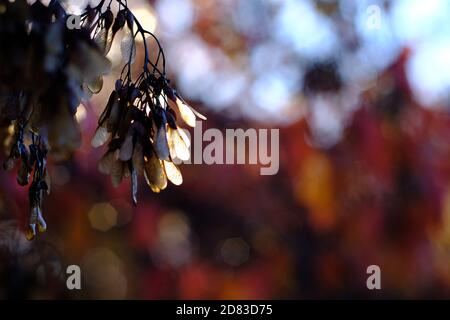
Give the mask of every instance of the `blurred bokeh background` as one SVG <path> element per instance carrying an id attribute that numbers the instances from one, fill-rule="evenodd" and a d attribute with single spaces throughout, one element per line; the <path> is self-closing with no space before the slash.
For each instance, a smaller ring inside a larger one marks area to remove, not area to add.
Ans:
<path id="1" fill-rule="evenodd" d="M 101 93 L 79 109 L 77 115 L 83 134 L 83 146 L 70 162 L 50 164 L 53 183 L 52 194 L 45 199 L 44 210 L 49 230 L 33 242 L 26 242 L 21 232 L 27 216 L 27 191 L 16 184 L 14 173 L 0 172 L 0 298 L 66 298 L 161 299 L 380 298 L 450 298 L 450 65 L 450 2 L 446 0 L 341 0 L 128 0 L 142 24 L 160 38 L 166 53 L 170 78 L 183 97 L 208 117 L 203 128 L 280 128 L 280 170 L 276 176 L 261 176 L 256 165 L 181 165 L 185 183 L 179 187 L 171 186 L 160 194 L 155 194 L 140 180 L 139 205 L 133 208 L 129 195 L 129 180 L 114 190 L 109 179 L 98 172 L 97 163 L 104 150 L 94 150 L 89 146 L 96 122 L 121 67 L 120 50 L 114 46 L 109 55 L 115 68 Z M 65 286 L 65 267 L 74 263 L 82 268 L 82 291 L 68 291 Z M 382 274 L 382 291 L 369 291 L 366 287 L 366 267 L 379 264 Z"/>

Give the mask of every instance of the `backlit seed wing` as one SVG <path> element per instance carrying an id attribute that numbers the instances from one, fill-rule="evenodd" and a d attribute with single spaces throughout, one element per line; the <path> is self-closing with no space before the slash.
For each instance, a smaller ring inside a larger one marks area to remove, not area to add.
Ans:
<path id="1" fill-rule="evenodd" d="M 159 159 L 164 160 L 169 160 L 170 158 L 170 153 L 167 138 L 166 130 L 164 125 L 160 126 L 157 132 L 155 141 L 154 146 L 157 155 Z"/>
<path id="2" fill-rule="evenodd" d="M 181 117 L 185 123 L 191 127 L 195 127 L 196 123 L 196 116 L 189 106 L 179 99 L 178 98 L 176 103 L 180 113 Z"/>
<path id="3" fill-rule="evenodd" d="M 39 223 L 39 216 L 43 221 L 39 206 L 33 206 L 31 210 L 29 221 L 29 225 L 26 231 L 25 237 L 26 235 L 27 240 L 32 240 L 36 235 L 36 227 Z M 41 230 L 40 226 L 37 227 Z M 44 223 L 45 225 L 45 220 Z"/>
<path id="4" fill-rule="evenodd" d="M 102 125 L 109 116 L 111 111 L 111 109 L 114 103 L 116 103 L 117 99 L 117 93 L 115 90 L 111 93 L 106 106 L 99 118 L 98 123 L 98 125 Z"/>
<path id="5" fill-rule="evenodd" d="M 207 119 L 204 115 L 197 111 L 185 102 L 179 97 L 176 98 L 176 103 L 178 108 L 181 106 L 186 106 L 196 117 L 201 119 L 203 120 L 207 120 Z M 181 114 L 181 109 L 180 112 Z"/>
<path id="6" fill-rule="evenodd" d="M 168 130 L 168 136 L 167 138 L 169 146 L 170 154 L 171 158 L 173 159 L 177 158 L 183 161 L 185 161 L 189 160 L 190 156 L 190 150 L 186 143 L 181 136 L 178 130 L 179 129 L 173 129 L 169 127 Z"/>
<path id="7" fill-rule="evenodd" d="M 90 46 L 84 42 L 79 42 L 76 47 L 77 50 L 73 52 L 70 58 L 70 62 L 68 66 L 67 72 L 76 79 L 81 80 L 91 79 L 99 75 L 103 75 L 109 73 L 111 70 L 111 63 L 108 59 L 104 57 L 102 52 L 95 47 Z"/>
<path id="8" fill-rule="evenodd" d="M 113 34 L 111 29 L 108 29 L 102 28 L 97 34 L 94 39 L 95 42 L 101 51 L 105 55 L 107 55 L 111 48 L 112 43 L 113 39 Z"/>
<path id="9" fill-rule="evenodd" d="M 169 161 L 163 161 L 164 167 L 165 172 L 168 179 L 170 181 L 175 185 L 181 185 L 183 181 L 182 175 L 179 169 L 173 162 Z"/>
<path id="10" fill-rule="evenodd" d="M 138 174 L 142 174 L 142 173 L 144 169 L 144 163 L 143 148 L 141 144 L 142 143 L 137 142 L 135 146 L 134 145 L 134 149 L 132 157 L 132 162 L 134 167 L 138 173 Z"/>
<path id="11" fill-rule="evenodd" d="M 107 123 L 107 128 L 109 132 L 113 132 L 117 127 L 120 121 L 121 110 L 119 101 L 117 100 L 115 100 L 111 107 L 111 109 Z"/>
<path id="12" fill-rule="evenodd" d="M 89 100 L 92 96 L 93 95 L 92 91 L 91 91 L 86 83 L 83 83 L 82 86 L 82 93 L 85 100 Z"/>
<path id="13" fill-rule="evenodd" d="M 197 111 L 193 108 L 191 106 L 187 105 L 190 110 L 196 115 L 196 117 L 200 118 L 202 120 L 207 120 L 207 119 L 204 115 Z"/>
<path id="14" fill-rule="evenodd" d="M 122 179 L 125 178 L 129 178 L 131 175 L 130 167 L 128 163 L 126 162 L 121 163 L 123 164 L 123 175 Z"/>
<path id="15" fill-rule="evenodd" d="M 48 124 L 48 143 L 51 148 L 55 158 L 64 159 L 69 157 L 71 150 L 77 150 L 81 145 L 81 135 L 78 124 L 73 115 L 69 114 L 69 109 L 61 106 L 61 107 L 52 117 L 53 121 Z"/>
<path id="16" fill-rule="evenodd" d="M 104 174 L 108 175 L 111 174 L 113 164 L 114 164 L 117 159 L 116 158 L 116 152 L 112 151 L 108 151 L 101 159 L 99 162 L 98 167 L 99 171 Z"/>
<path id="17" fill-rule="evenodd" d="M 113 34 L 117 33 L 117 31 L 118 31 L 124 27 L 125 23 L 125 13 L 126 9 L 122 9 L 117 13 L 116 18 L 112 27 L 112 30 Z"/>
<path id="18" fill-rule="evenodd" d="M 111 180 L 114 187 L 118 187 L 120 184 L 124 176 L 124 166 L 122 161 L 118 160 L 117 160 L 112 164 L 111 171 Z"/>
<path id="19" fill-rule="evenodd" d="M 190 148 L 191 144 L 190 138 L 189 138 L 184 129 L 178 128 L 178 132 L 181 137 L 185 143 L 188 148 Z"/>
<path id="20" fill-rule="evenodd" d="M 125 139 L 121 146 L 119 156 L 120 160 L 125 161 L 127 161 L 131 159 L 133 154 L 133 137 L 130 133 Z"/>
<path id="21" fill-rule="evenodd" d="M 103 86 L 103 77 L 101 76 L 97 76 L 99 77 L 96 77 L 87 83 L 87 86 L 90 91 L 94 94 L 96 94 L 100 92 Z"/>
<path id="22" fill-rule="evenodd" d="M 29 241 L 33 240 L 35 237 L 36 236 L 35 225 L 29 225 L 25 231 L 25 238 Z"/>
<path id="23" fill-rule="evenodd" d="M 145 158 L 144 175 L 147 183 L 150 187 L 152 191 L 157 193 L 166 188 L 167 186 L 167 178 L 164 171 L 163 166 L 160 160 L 155 155 L 151 155 L 150 158 Z"/>
<path id="24" fill-rule="evenodd" d="M 47 225 L 42 215 L 42 213 L 40 209 L 38 212 L 37 222 L 38 230 L 41 233 L 45 232 L 47 229 Z"/>
<path id="25" fill-rule="evenodd" d="M 96 148 L 101 146 L 105 144 L 109 139 L 111 135 L 108 131 L 106 127 L 102 125 L 103 126 L 99 126 L 96 131 L 93 138 L 92 137 L 91 143 L 92 147 Z"/>
<path id="26" fill-rule="evenodd" d="M 121 50 L 122 58 L 125 63 L 129 63 L 132 64 L 135 62 L 136 54 L 136 48 L 135 41 L 133 35 L 129 29 L 126 30 L 128 30 L 123 38 L 121 42 Z"/>

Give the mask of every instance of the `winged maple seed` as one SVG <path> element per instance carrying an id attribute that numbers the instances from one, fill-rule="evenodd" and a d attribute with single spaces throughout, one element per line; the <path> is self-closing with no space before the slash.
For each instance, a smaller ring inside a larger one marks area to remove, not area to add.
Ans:
<path id="1" fill-rule="evenodd" d="M 136 204 L 137 182 L 137 175 L 143 174 L 152 191 L 159 192 L 167 187 L 167 180 L 178 186 L 182 183 L 182 176 L 178 167 L 173 163 L 173 159 L 188 160 L 190 156 L 190 142 L 187 136 L 176 124 L 176 114 L 172 106 L 178 106 L 180 115 L 186 124 L 194 126 L 197 117 L 204 119 L 206 118 L 195 111 L 181 100 L 173 89 L 168 86 L 164 78 L 152 75 L 148 77 L 142 76 L 140 81 L 136 84 L 120 79 L 116 81 L 116 88 L 111 94 L 105 109 L 99 119 L 97 129 L 91 143 L 93 147 L 99 147 L 109 141 L 108 150 L 99 162 L 99 169 L 102 173 L 110 175 L 113 185 L 118 186 L 123 179 L 131 176 L 133 201 Z"/>
<path id="2" fill-rule="evenodd" d="M 97 148 L 107 143 L 107 150 L 99 163 L 99 170 L 103 173 L 110 175 L 114 186 L 118 186 L 124 178 L 131 178 L 132 202 L 137 203 L 138 176 L 143 175 L 152 192 L 159 192 L 167 187 L 168 181 L 180 186 L 183 177 L 178 167 L 173 163 L 174 159 L 188 160 L 190 153 L 190 141 L 176 123 L 177 113 L 188 126 L 194 127 L 197 118 L 207 119 L 190 107 L 169 84 L 165 70 L 165 56 L 158 39 L 150 32 L 144 29 L 123 0 L 114 0 L 120 5 L 116 15 L 111 9 L 112 1 L 101 0 L 96 7 L 86 7 L 81 17 L 81 29 L 66 29 L 67 13 L 58 0 L 52 0 L 47 7 L 38 0 L 31 5 L 25 0 L 0 0 L 0 43 L 9 43 L 0 53 L 0 136 L 9 155 L 4 164 L 4 169 L 11 170 L 19 164 L 17 180 L 20 185 L 29 185 L 30 217 L 26 235 L 29 240 L 47 229 L 42 213 L 43 194 L 50 192 L 50 179 L 47 168 L 47 153 L 57 160 L 68 159 L 80 145 L 80 133 L 75 116 L 78 105 L 103 89 L 103 75 L 110 73 L 111 64 L 106 57 L 120 29 L 124 35 L 119 42 L 124 66 L 115 87 L 98 122 L 98 127 L 92 140 L 92 146 Z M 144 60 L 141 74 L 136 77 L 132 74 L 132 65 L 136 59 L 136 37 L 142 37 L 144 46 Z M 147 46 L 148 39 L 155 41 L 158 55 L 150 55 Z M 154 61 L 149 56 L 157 56 Z"/>

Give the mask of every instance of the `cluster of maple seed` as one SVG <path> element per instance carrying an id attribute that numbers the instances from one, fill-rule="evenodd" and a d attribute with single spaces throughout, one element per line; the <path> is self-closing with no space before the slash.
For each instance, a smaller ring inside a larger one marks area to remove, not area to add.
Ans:
<path id="1" fill-rule="evenodd" d="M 178 186 L 182 183 L 182 176 L 180 170 L 174 163 L 173 159 L 188 160 L 190 156 L 190 141 L 184 132 L 177 126 L 176 121 L 177 114 L 173 107 L 176 107 L 183 120 L 190 126 L 195 126 L 196 118 L 206 119 L 205 117 L 194 110 L 181 99 L 176 92 L 165 83 L 163 78 L 150 78 L 143 81 L 137 86 L 132 83 L 123 83 L 121 79 L 116 81 L 116 88 L 111 94 L 105 109 L 100 117 L 97 129 L 91 143 L 93 147 L 98 147 L 109 141 L 108 150 L 99 162 L 99 170 L 103 173 L 110 175 L 113 185 L 118 186 L 123 178 L 131 177 L 132 195 L 133 202 L 137 204 L 137 175 L 144 174 L 147 183 L 153 192 L 159 192 L 167 187 L 168 180 Z"/>
<path id="2" fill-rule="evenodd" d="M 86 7 L 81 17 L 81 29 L 66 29 L 66 22 L 69 16 L 58 0 L 52 0 L 47 7 L 38 0 L 31 5 L 25 0 L 0 0 L 0 42 L 10 44 L 0 54 L 0 136 L 9 155 L 4 165 L 5 169 L 12 170 L 17 162 L 21 163 L 17 179 L 20 185 L 29 185 L 30 217 L 26 235 L 29 240 L 47 229 L 42 214 L 42 202 L 43 194 L 50 191 L 50 178 L 47 168 L 47 155 L 51 155 L 55 160 L 69 158 L 81 144 L 81 136 L 75 116 L 79 104 L 102 90 L 104 75 L 110 72 L 111 64 L 106 57 L 118 32 L 122 31 L 123 35 L 120 46 L 124 67 L 104 110 L 98 121 L 98 127 L 92 141 L 92 146 L 98 147 L 107 143 L 107 151 L 98 164 L 100 171 L 110 176 L 115 187 L 125 178 L 131 177 L 132 201 L 137 204 L 138 175 L 143 175 L 152 191 L 158 192 L 166 188 L 168 180 L 177 185 L 183 183 L 179 168 L 174 164 L 173 159 L 187 160 L 190 155 L 190 141 L 177 124 L 177 116 L 181 117 L 188 126 L 195 126 L 196 118 L 207 119 L 190 107 L 169 84 L 165 70 L 165 56 L 158 39 L 150 32 L 144 29 L 128 7 L 126 1 L 114 0 L 120 5 L 115 15 L 111 9 L 112 0 L 108 3 L 104 0 L 94 7 Z M 136 62 L 136 37 L 142 37 L 144 49 L 144 58 L 141 75 L 134 77 L 131 66 Z M 148 41 L 155 41 L 157 55 L 150 55 Z M 149 56 L 157 56 L 153 61 Z"/>

